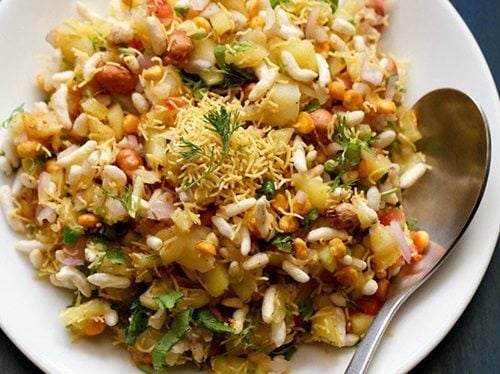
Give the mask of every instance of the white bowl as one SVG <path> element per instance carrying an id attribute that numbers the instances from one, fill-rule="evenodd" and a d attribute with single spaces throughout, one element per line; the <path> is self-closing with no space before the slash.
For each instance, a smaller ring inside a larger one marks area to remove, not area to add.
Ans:
<path id="1" fill-rule="evenodd" d="M 491 74 L 477 44 L 458 14 L 446 0 L 423 1 L 398 0 L 390 12 L 390 26 L 384 38 L 385 50 L 411 60 L 407 98 L 406 103 L 410 105 L 426 92 L 439 87 L 453 87 L 472 95 L 482 107 L 490 121 L 492 144 L 492 160 L 490 177 L 483 200 L 469 228 L 458 244 L 458 247 L 426 285 L 415 294 L 399 311 L 375 356 L 370 373 L 398 373 L 408 371 L 426 356 L 441 340 L 453 326 L 471 299 L 487 267 L 498 236 L 500 221 L 498 203 L 500 196 L 500 111 L 497 93 Z M 43 370 L 52 373 L 94 374 L 103 373 L 137 373 L 124 349 L 113 347 L 108 339 L 82 340 L 73 343 L 58 317 L 59 311 L 70 303 L 70 295 L 36 279 L 35 272 L 25 257 L 13 249 L 16 238 L 2 219 L 0 223 L 0 234 L 3 244 L 0 250 L 0 326 L 21 350 Z M 0 43 L 2 50 L 0 77 L 1 87 L 0 118 L 7 117 L 12 109 L 23 103 L 29 104 L 37 99 L 34 77 L 41 65 L 40 55 L 51 51 L 44 39 L 47 32 L 63 20 L 74 14 L 75 1 L 61 0 L 3 0 L 0 4 Z M 292 373 L 340 373 L 346 367 L 353 349 L 338 350 L 304 346 L 292 359 Z M 86 1 L 93 7 L 102 8 L 102 0 Z"/>

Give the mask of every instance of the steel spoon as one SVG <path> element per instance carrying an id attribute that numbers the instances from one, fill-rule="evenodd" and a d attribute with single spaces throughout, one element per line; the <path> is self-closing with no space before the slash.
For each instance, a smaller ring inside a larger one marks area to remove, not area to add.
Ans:
<path id="1" fill-rule="evenodd" d="M 422 137 L 417 146 L 426 156 L 426 162 L 433 168 L 403 194 L 405 211 L 408 217 L 417 218 L 419 227 L 428 232 L 432 240 L 427 253 L 423 260 L 407 266 L 393 279 L 387 299 L 360 343 L 345 372 L 347 374 L 360 374 L 366 372 L 384 332 L 398 309 L 409 296 L 424 283 L 443 262 L 466 229 L 473 217 L 485 189 L 490 163 L 490 138 L 488 124 L 484 114 L 474 100 L 464 93 L 454 89 L 443 88 L 433 91 L 422 97 L 413 107 L 416 112 Z"/>

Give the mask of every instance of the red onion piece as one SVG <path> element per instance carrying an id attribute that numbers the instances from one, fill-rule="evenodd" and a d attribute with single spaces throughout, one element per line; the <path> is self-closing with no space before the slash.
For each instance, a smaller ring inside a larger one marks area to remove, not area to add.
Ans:
<path id="1" fill-rule="evenodd" d="M 383 80 L 384 76 L 382 70 L 377 67 L 373 66 L 369 64 L 365 63 L 362 68 L 361 73 L 361 79 L 374 85 L 377 86 L 381 84 Z"/>
<path id="2" fill-rule="evenodd" d="M 319 7 L 314 7 L 310 12 L 306 26 L 305 33 L 306 38 L 309 39 L 315 40 L 319 42 L 324 42 L 328 40 L 328 36 L 326 32 L 322 27 L 318 25 L 318 21 L 320 9 Z"/>

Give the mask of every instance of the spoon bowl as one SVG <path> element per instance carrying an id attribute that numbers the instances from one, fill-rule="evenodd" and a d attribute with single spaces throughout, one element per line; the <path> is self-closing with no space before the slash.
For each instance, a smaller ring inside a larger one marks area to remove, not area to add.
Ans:
<path id="1" fill-rule="evenodd" d="M 417 145 L 426 156 L 426 163 L 433 168 L 403 194 L 405 213 L 408 217 L 417 218 L 418 226 L 429 233 L 432 240 L 423 259 L 407 266 L 392 280 L 388 297 L 358 347 L 346 371 L 347 374 L 356 374 L 365 373 L 387 326 L 398 309 L 409 296 L 428 279 L 449 254 L 470 223 L 479 204 L 485 188 L 490 164 L 490 138 L 487 120 L 480 108 L 471 97 L 455 89 L 444 88 L 433 91 L 422 97 L 413 107 L 416 113 L 422 138 Z"/>

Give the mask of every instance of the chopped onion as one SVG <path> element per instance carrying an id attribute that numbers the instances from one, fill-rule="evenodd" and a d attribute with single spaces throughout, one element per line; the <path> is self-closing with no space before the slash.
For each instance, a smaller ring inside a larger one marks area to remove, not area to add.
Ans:
<path id="1" fill-rule="evenodd" d="M 203 59 L 195 59 L 191 61 L 190 61 L 186 67 L 186 71 L 194 73 L 202 71 L 205 69 L 209 68 L 213 65 L 212 64 L 209 60 Z"/>
<path id="2" fill-rule="evenodd" d="M 387 79 L 387 83 L 385 97 L 386 100 L 392 100 L 396 92 L 396 85 L 397 77 L 396 75 L 392 75 Z"/>
<path id="3" fill-rule="evenodd" d="M 328 40 L 328 36 L 325 30 L 317 23 L 318 21 L 320 9 L 319 7 L 314 7 L 310 12 L 306 26 L 305 33 L 306 38 L 309 39 L 315 40 L 319 42 L 324 42 Z"/>
<path id="4" fill-rule="evenodd" d="M 405 235 L 402 229 L 400 224 L 395 220 L 394 220 L 390 222 L 389 227 L 398 243 L 403 257 L 408 264 L 411 260 L 411 250 L 406 240 Z"/>
<path id="5" fill-rule="evenodd" d="M 200 14 L 200 16 L 207 18 L 209 18 L 213 16 L 219 12 L 220 11 L 220 7 L 215 3 L 210 3 Z"/>
<path id="6" fill-rule="evenodd" d="M 361 79 L 374 85 L 377 86 L 381 84 L 383 80 L 384 76 L 382 70 L 375 66 L 365 63 L 362 68 L 361 73 Z"/>
<path id="7" fill-rule="evenodd" d="M 190 0 L 190 2 L 189 3 L 192 9 L 197 11 L 201 11 L 209 4 L 209 0 Z"/>

